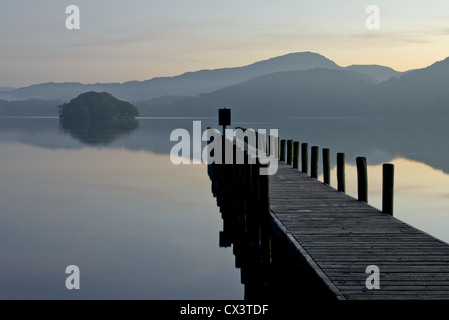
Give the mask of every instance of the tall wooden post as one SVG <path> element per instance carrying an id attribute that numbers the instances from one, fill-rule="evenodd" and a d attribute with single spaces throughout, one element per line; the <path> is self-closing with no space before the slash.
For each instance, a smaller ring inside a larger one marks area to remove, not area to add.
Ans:
<path id="1" fill-rule="evenodd" d="M 293 166 L 295 169 L 299 169 L 300 150 L 300 142 L 296 141 L 294 141 L 293 154 Z"/>
<path id="2" fill-rule="evenodd" d="M 368 186 L 367 167 L 366 158 L 364 157 L 358 157 L 356 158 L 357 170 L 358 192 L 358 199 L 363 202 L 368 203 Z"/>
<path id="3" fill-rule="evenodd" d="M 346 192 L 345 183 L 345 153 L 337 153 L 337 190 L 341 192 Z"/>
<path id="4" fill-rule="evenodd" d="M 269 213 L 270 207 L 270 202 L 269 179 L 269 175 L 261 175 L 259 171 L 259 197 L 261 213 L 265 214 L 264 215 Z M 260 163 L 259 168 L 266 168 L 269 166 L 266 164 L 261 164 Z"/>
<path id="5" fill-rule="evenodd" d="M 231 124 L 231 110 L 229 109 L 223 108 L 225 109 L 219 109 L 219 125 L 223 126 L 222 141 L 222 163 L 225 164 L 225 159 L 226 159 L 225 155 L 225 151 L 226 133 L 225 135 L 226 130 L 226 126 Z"/>
<path id="6" fill-rule="evenodd" d="M 311 177 L 315 178 L 316 179 L 318 178 L 318 174 L 319 156 L 319 147 L 317 146 L 312 146 L 311 149 Z"/>
<path id="7" fill-rule="evenodd" d="M 323 182 L 326 184 L 330 185 L 330 151 L 328 148 L 324 148 L 322 151 L 323 159 Z"/>
<path id="8" fill-rule="evenodd" d="M 394 164 L 383 164 L 383 171 L 382 206 L 382 212 L 388 214 L 393 215 L 394 180 Z"/>
<path id="9" fill-rule="evenodd" d="M 293 164 L 293 140 L 287 140 L 287 165 L 288 163 L 291 167 Z"/>
<path id="10" fill-rule="evenodd" d="M 286 152 L 286 140 L 281 140 L 280 151 L 280 159 L 279 157 L 280 161 L 281 161 L 285 162 L 286 160 L 286 156 L 285 158 Z"/>
<path id="11" fill-rule="evenodd" d="M 308 144 L 306 143 L 302 143 L 301 146 L 301 154 L 302 166 L 301 171 L 307 174 L 308 174 Z"/>

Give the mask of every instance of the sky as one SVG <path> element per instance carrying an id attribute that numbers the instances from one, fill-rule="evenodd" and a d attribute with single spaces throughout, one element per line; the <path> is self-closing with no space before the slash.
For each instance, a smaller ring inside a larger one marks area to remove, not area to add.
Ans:
<path id="1" fill-rule="evenodd" d="M 317 0 L 311 1 L 289 0 L 228 0 L 224 1 L 208 0 L 73 0 L 69 1 L 53 0 L 1 0 L 0 5 L 0 87 L 21 87 L 44 82 L 80 82 L 84 83 L 140 81 L 162 76 L 172 76 L 191 71 L 241 66 L 293 52 L 311 51 L 321 54 L 342 66 L 354 64 L 378 64 L 388 66 L 400 71 L 426 67 L 449 56 L 449 0 L 339 0 Z M 70 5 L 77 5 L 80 11 L 80 29 L 66 29 L 66 8 Z M 365 10 L 370 4 L 379 8 L 379 29 L 368 29 L 365 22 L 373 15 Z"/>

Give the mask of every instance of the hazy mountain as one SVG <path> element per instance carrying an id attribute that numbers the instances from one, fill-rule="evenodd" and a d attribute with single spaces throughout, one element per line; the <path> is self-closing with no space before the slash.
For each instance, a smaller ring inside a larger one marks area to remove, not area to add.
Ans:
<path id="1" fill-rule="evenodd" d="M 328 115 L 352 115 L 356 112 L 362 114 L 369 112 L 368 108 L 371 95 L 370 91 L 375 84 L 375 80 L 365 75 L 356 72 L 345 70 L 314 69 L 310 70 L 280 72 L 259 77 L 231 86 L 224 88 L 208 94 L 203 94 L 196 98 L 188 98 L 176 102 L 170 106 L 154 106 L 150 115 L 157 115 L 166 116 L 170 115 L 191 116 L 216 116 L 217 108 L 222 107 L 232 108 L 233 116 L 260 116 L 283 115 L 295 116 Z"/>
<path id="2" fill-rule="evenodd" d="M 410 71 L 402 75 L 399 79 L 394 78 L 380 84 L 376 89 L 376 96 L 379 104 L 389 105 L 392 114 L 430 115 L 445 115 L 449 114 L 449 58 L 435 63 L 429 67 Z"/>
<path id="3" fill-rule="evenodd" d="M 155 98 L 149 100 L 139 101 L 133 103 L 139 110 L 139 116 L 151 116 L 155 107 L 158 108 L 164 107 L 165 108 L 169 108 L 171 104 L 173 104 L 176 102 L 189 98 L 188 96 L 165 96 L 161 97 Z"/>
<path id="4" fill-rule="evenodd" d="M 53 100 L 31 99 L 27 99 L 29 100 L 11 101 L 0 100 L 0 116 L 58 116 L 58 111 L 57 106 L 64 102 L 61 100 Z"/>
<path id="5" fill-rule="evenodd" d="M 41 95 L 70 96 L 76 91 L 84 92 L 93 86 L 99 91 L 112 92 L 119 92 L 134 98 L 122 100 L 135 102 L 142 116 L 216 116 L 217 107 L 232 107 L 234 116 L 273 115 L 303 116 L 394 115 L 449 115 L 449 107 L 445 106 L 449 99 L 449 58 L 438 62 L 426 68 L 400 73 L 390 68 L 375 65 L 367 66 L 355 65 L 343 68 L 321 55 L 307 52 L 291 54 L 263 61 L 244 67 L 193 72 L 170 78 L 158 78 L 141 82 L 129 82 L 122 84 L 97 84 L 89 85 L 74 83 L 37 85 L 5 92 L 7 94 Z M 31 100 L 33 101 L 17 101 L 15 105 L 6 101 L 0 101 L 0 115 L 47 115 L 56 116 L 56 101 Z M 220 89 L 185 98 L 190 94 L 172 94 L 176 92 L 188 92 L 210 90 L 216 86 Z M 155 95 L 152 99 L 139 101 L 139 93 L 145 92 L 144 97 Z M 224 87 L 225 81 L 236 82 Z M 289 68 L 300 69 L 295 71 L 284 71 Z"/>
<path id="6" fill-rule="evenodd" d="M 15 90 L 15 88 L 9 87 L 0 87 L 0 92 L 7 92 Z"/>
<path id="7" fill-rule="evenodd" d="M 391 68 L 383 66 L 375 65 L 352 65 L 344 68 L 347 70 L 355 71 L 360 73 L 365 74 L 375 79 L 376 81 L 381 82 L 388 80 L 392 78 L 397 78 L 401 76 L 402 72 L 399 72 Z"/>
<path id="8" fill-rule="evenodd" d="M 338 70 L 324 69 L 316 69 L 288 72 L 281 72 L 255 78 L 242 83 L 224 88 L 208 94 L 203 94 L 196 98 L 189 98 L 176 102 L 170 106 L 154 106 L 147 115 L 216 116 L 217 108 L 226 107 L 233 109 L 233 113 L 236 117 L 257 115 L 272 116 L 278 115 L 287 116 L 335 116 L 398 115 L 449 115 L 449 58 L 422 69 L 414 70 L 403 74 L 398 78 L 394 77 L 386 81 L 381 82 L 365 74 L 353 71 L 348 68 Z M 383 68 L 374 67 L 369 69 L 378 71 Z"/>
<path id="9" fill-rule="evenodd" d="M 340 67 L 334 62 L 319 54 L 310 52 L 297 52 L 254 63 L 243 67 L 227 68 L 189 72 L 173 77 L 160 77 L 142 81 L 131 81 L 123 83 L 104 83 L 86 84 L 74 82 L 60 83 L 49 82 L 16 89 L 8 88 L 0 91 L 0 98 L 7 100 L 42 99 L 50 100 L 57 99 L 68 101 L 82 93 L 91 91 L 102 92 L 108 92 L 120 99 L 133 102 L 149 100 L 160 97 L 169 96 L 196 96 L 203 93 L 207 93 L 261 76 L 277 72 L 307 70 L 316 68 L 337 69 L 347 69 L 369 75 L 379 82 L 399 75 L 400 73 L 388 67 L 376 66 L 352 66 L 345 68 Z"/>
<path id="10" fill-rule="evenodd" d="M 108 92 L 120 99 L 128 101 L 139 101 L 152 99 L 157 97 L 178 95 L 185 96 L 195 96 L 199 94 L 209 92 L 259 76 L 281 71 L 302 70 L 317 68 L 325 68 L 336 69 L 340 67 L 330 60 L 318 54 L 309 52 L 299 52 L 285 55 L 254 63 L 250 65 L 241 67 L 189 72 L 173 77 L 161 77 L 143 81 L 131 81 L 123 83 L 102 83 L 92 84 L 70 83 L 49 83 L 39 84 L 17 89 L 8 93 L 8 97 L 12 96 L 16 99 L 28 99 L 32 98 L 47 99 L 61 99 L 67 101 L 87 91 Z"/>
<path id="11" fill-rule="evenodd" d="M 76 97 L 80 94 L 91 91 L 104 92 L 109 92 L 113 91 L 115 87 L 119 86 L 119 84 L 112 83 L 108 84 L 85 84 L 74 82 L 59 83 L 49 82 L 51 83 L 38 84 L 17 89 L 11 92 L 6 93 L 9 97 L 14 96 L 15 99 L 40 99 L 51 100 L 56 99 L 66 101 Z M 0 97 L 4 97 L 1 93 Z"/>

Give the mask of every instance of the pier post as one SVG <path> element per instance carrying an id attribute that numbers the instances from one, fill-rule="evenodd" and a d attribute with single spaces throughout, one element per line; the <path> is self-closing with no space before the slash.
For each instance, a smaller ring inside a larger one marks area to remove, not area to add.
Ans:
<path id="1" fill-rule="evenodd" d="M 258 218 L 259 232 L 260 261 L 262 262 L 262 269 L 259 271 L 263 274 L 266 270 L 263 268 L 268 266 L 271 261 L 271 239 L 270 232 L 268 231 L 271 226 L 271 222 L 269 213 L 270 211 L 270 200 L 269 179 L 269 175 L 261 175 L 259 171 L 259 212 L 260 214 Z M 268 164 L 259 164 L 258 167 L 260 168 L 268 168 Z"/>
<path id="2" fill-rule="evenodd" d="M 345 153 L 337 153 L 337 190 L 341 192 L 346 192 L 345 181 Z"/>
<path id="3" fill-rule="evenodd" d="M 262 214 L 268 214 L 270 209 L 270 201 L 269 180 L 269 175 L 261 175 L 259 170 L 258 174 L 259 186 L 259 200 L 260 204 L 259 208 L 260 208 Z M 261 168 L 267 168 L 269 164 L 259 164 L 258 167 Z"/>
<path id="4" fill-rule="evenodd" d="M 330 151 L 328 148 L 324 148 L 322 151 L 323 159 L 323 182 L 326 184 L 330 185 Z"/>
<path id="5" fill-rule="evenodd" d="M 298 169 L 299 169 L 300 150 L 300 142 L 296 141 L 294 141 L 293 146 L 293 168 Z"/>
<path id="6" fill-rule="evenodd" d="M 317 146 L 312 146 L 311 149 L 311 177 L 312 177 L 316 179 L 318 178 L 318 174 L 319 158 L 319 147 Z"/>
<path id="7" fill-rule="evenodd" d="M 285 162 L 286 160 L 286 140 L 281 140 L 280 149 L 280 156 L 279 160 Z"/>
<path id="8" fill-rule="evenodd" d="M 393 215 L 393 207 L 394 185 L 394 164 L 383 164 L 383 177 L 382 200 L 382 212 L 388 214 Z"/>
<path id="9" fill-rule="evenodd" d="M 358 157 L 356 158 L 357 170 L 358 200 L 368 203 L 368 186 L 367 167 L 366 158 L 364 157 Z"/>
<path id="10" fill-rule="evenodd" d="M 291 166 L 293 165 L 293 140 L 287 140 L 287 164 Z"/>
<path id="11" fill-rule="evenodd" d="M 302 166 L 301 171 L 307 174 L 308 174 L 308 144 L 306 143 L 302 143 L 301 146 L 301 152 L 302 156 L 301 158 L 302 162 Z"/>

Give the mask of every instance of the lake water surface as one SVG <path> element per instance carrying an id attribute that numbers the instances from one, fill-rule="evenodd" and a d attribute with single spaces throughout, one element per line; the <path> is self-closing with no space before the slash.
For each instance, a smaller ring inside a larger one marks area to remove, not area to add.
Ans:
<path id="1" fill-rule="evenodd" d="M 136 125 L 116 126 L 83 125 L 78 128 L 64 128 L 56 118 L 1 118 L 0 123 L 0 252 L 2 259 L 0 267 L 0 299 L 243 299 L 244 291 L 231 249 L 219 248 L 219 233 L 222 228 L 222 221 L 211 188 L 205 164 L 173 166 L 168 155 L 175 142 L 170 142 L 170 133 L 178 127 L 192 131 L 192 120 L 201 120 L 204 131 L 208 125 L 217 127 L 217 119 L 163 118 L 141 118 Z M 233 125 L 257 128 L 278 129 L 282 139 L 293 139 L 331 149 L 332 166 L 337 152 L 346 152 L 347 193 L 356 196 L 355 156 L 366 156 L 369 166 L 369 204 L 381 208 L 381 163 L 388 162 L 395 164 L 395 216 L 404 221 L 449 243 L 449 148 L 447 119 L 381 118 L 280 118 L 233 121 Z M 70 265 L 78 265 L 81 273 L 81 290 L 67 290 L 65 268 Z M 333 167 L 331 184 L 335 187 L 336 173 Z"/>

